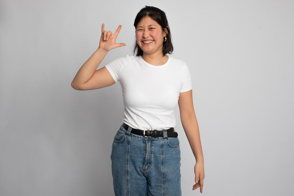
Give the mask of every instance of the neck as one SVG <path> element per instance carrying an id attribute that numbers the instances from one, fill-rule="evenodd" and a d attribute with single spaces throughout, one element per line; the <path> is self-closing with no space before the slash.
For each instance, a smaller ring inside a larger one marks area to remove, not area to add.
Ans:
<path id="1" fill-rule="evenodd" d="M 155 65 L 161 65 L 165 64 L 168 58 L 165 54 L 164 57 L 162 51 L 156 53 L 150 54 L 143 53 L 142 58 L 147 62 L 150 64 Z"/>

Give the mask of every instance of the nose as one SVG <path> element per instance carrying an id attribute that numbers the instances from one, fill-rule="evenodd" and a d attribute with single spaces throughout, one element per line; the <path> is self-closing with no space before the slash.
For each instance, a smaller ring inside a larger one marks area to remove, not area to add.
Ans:
<path id="1" fill-rule="evenodd" d="M 148 30 L 149 29 L 143 31 L 143 38 L 144 38 L 148 37 L 149 33 L 148 34 Z"/>

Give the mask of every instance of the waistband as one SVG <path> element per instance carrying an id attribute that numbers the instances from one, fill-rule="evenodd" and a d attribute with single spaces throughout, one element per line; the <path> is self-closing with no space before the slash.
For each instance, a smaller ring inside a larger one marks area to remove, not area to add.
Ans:
<path id="1" fill-rule="evenodd" d="M 177 137 L 178 135 L 178 133 L 174 131 L 174 129 L 173 127 L 169 129 L 161 131 L 157 130 L 145 130 L 135 129 L 128 125 L 124 123 L 123 122 L 123 126 L 129 133 L 129 129 L 131 130 L 130 133 L 131 133 L 144 136 L 145 137 Z"/>

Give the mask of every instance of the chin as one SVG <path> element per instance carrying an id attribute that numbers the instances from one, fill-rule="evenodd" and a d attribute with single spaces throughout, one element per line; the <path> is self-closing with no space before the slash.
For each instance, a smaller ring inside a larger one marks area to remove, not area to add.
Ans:
<path id="1" fill-rule="evenodd" d="M 150 54 L 153 52 L 151 51 L 147 51 L 141 50 L 144 52 L 142 53 Z"/>

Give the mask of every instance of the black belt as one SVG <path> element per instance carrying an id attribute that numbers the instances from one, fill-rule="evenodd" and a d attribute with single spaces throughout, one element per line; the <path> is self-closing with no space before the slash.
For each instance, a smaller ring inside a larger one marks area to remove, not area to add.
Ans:
<path id="1" fill-rule="evenodd" d="M 131 133 L 138 134 L 136 135 L 141 135 L 145 137 L 163 137 L 163 131 L 153 130 L 145 130 L 135 129 L 131 127 Z M 174 128 L 173 127 L 167 130 L 167 136 L 170 137 L 177 137 L 178 135 L 178 133 L 174 131 Z M 124 123 L 123 122 L 123 127 L 127 130 L 128 130 L 128 126 L 129 128 L 130 126 Z"/>

